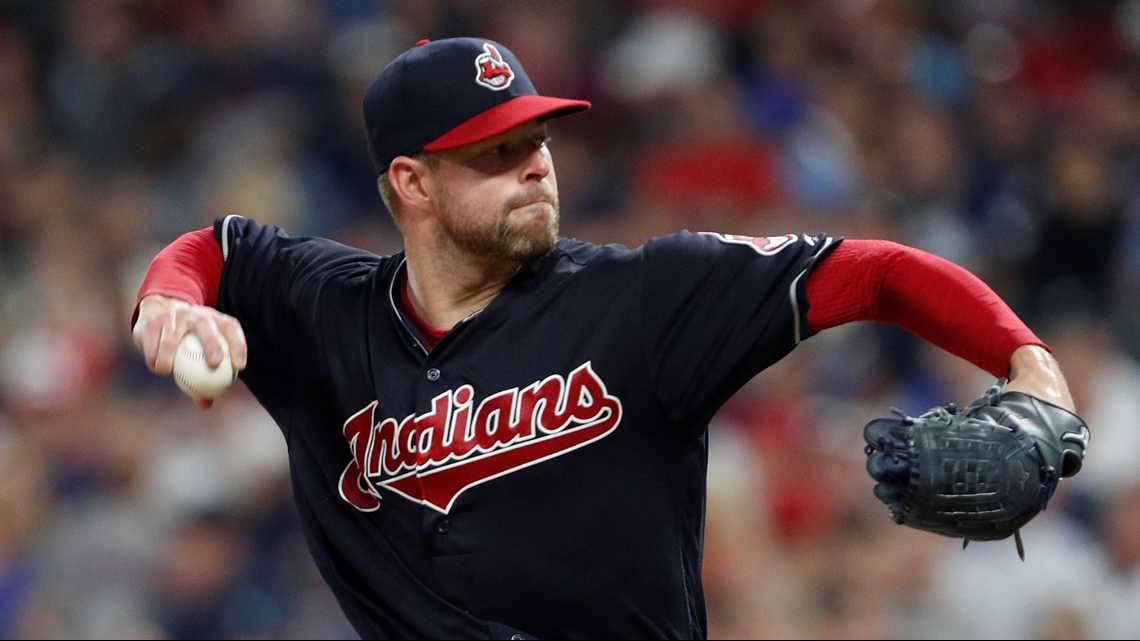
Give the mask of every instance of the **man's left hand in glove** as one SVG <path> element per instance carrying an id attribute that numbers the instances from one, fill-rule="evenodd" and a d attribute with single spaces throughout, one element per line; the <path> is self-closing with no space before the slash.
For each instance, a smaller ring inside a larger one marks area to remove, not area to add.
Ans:
<path id="1" fill-rule="evenodd" d="M 960 413 L 955 407 L 936 408 L 916 418 L 903 416 L 873 420 L 864 430 L 869 472 L 876 481 L 875 495 L 888 505 L 895 521 L 928 531 L 969 540 L 991 540 L 1018 534 L 1018 551 L 1024 555 L 1018 530 L 1048 504 L 1059 479 L 1079 472 L 1090 434 L 1083 420 L 1072 411 L 1072 401 L 1063 378 L 1050 354 L 1040 347 L 1026 346 L 1015 352 L 1011 370 L 1016 378 L 1003 388 L 1004 380 Z"/>

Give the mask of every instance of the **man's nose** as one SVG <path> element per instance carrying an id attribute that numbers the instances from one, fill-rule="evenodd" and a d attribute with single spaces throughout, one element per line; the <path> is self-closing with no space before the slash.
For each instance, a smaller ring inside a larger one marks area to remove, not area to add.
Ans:
<path id="1" fill-rule="evenodd" d="M 537 144 L 528 156 L 523 175 L 523 181 L 526 182 L 533 180 L 540 181 L 550 174 L 552 169 L 552 160 L 546 147 L 542 144 Z"/>

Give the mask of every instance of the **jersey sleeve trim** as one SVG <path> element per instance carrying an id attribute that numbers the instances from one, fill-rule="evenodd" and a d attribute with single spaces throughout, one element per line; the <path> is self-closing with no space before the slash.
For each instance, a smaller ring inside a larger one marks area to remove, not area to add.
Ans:
<path id="1" fill-rule="evenodd" d="M 817 251 L 813 260 L 792 282 L 789 289 L 789 293 L 794 317 L 794 344 L 797 346 L 812 335 L 810 324 L 807 322 L 807 309 L 806 305 L 801 308 L 801 300 L 808 302 L 806 296 L 806 284 L 803 288 L 805 296 L 800 296 L 801 283 L 806 275 L 827 255 L 842 238 L 827 237 L 822 247 Z"/>
<path id="2" fill-rule="evenodd" d="M 229 229 L 230 223 L 233 218 L 240 218 L 242 217 L 236 214 L 233 214 L 226 216 L 222 223 L 220 232 L 223 261 L 228 260 L 230 247 L 229 234 Z"/>

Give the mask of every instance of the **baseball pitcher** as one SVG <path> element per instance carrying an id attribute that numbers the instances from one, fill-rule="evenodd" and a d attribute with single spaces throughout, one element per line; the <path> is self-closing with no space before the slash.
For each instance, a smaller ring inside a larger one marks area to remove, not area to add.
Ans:
<path id="1" fill-rule="evenodd" d="M 179 239 L 157 256 L 140 291 L 133 335 L 153 372 L 168 375 L 179 340 L 189 332 L 200 335 L 212 365 L 221 361 L 220 337 L 227 338 L 239 376 L 276 422 L 287 442 L 295 497 L 310 551 L 348 618 L 363 638 L 703 638 L 707 631 L 701 576 L 708 422 L 739 387 L 816 333 L 855 320 L 894 323 L 1008 381 L 966 409 L 938 408 L 923 416 L 882 419 L 866 427 L 868 467 L 896 521 L 967 540 L 1009 537 L 1045 506 L 1061 478 L 1078 471 L 1088 439 L 1057 363 L 1039 339 L 981 281 L 949 262 L 895 243 L 798 234 L 753 237 L 716 233 L 677 233 L 636 248 L 600 246 L 558 237 L 559 198 L 546 121 L 587 109 L 590 103 L 539 95 L 516 58 L 504 45 L 481 38 L 422 41 L 384 68 L 363 97 L 367 136 L 381 193 L 405 240 L 405 251 L 382 257 L 319 238 L 299 238 L 234 214 Z"/>

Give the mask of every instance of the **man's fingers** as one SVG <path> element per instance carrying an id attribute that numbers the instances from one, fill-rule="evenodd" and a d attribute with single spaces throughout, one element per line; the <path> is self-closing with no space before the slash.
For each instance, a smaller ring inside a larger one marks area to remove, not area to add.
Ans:
<path id="1" fill-rule="evenodd" d="M 165 315 L 161 318 L 161 331 L 153 371 L 159 375 L 166 376 L 172 373 L 174 359 L 181 339 L 185 332 L 185 325 L 178 322 L 177 314 Z"/>
<path id="2" fill-rule="evenodd" d="M 248 349 L 244 332 L 240 323 L 235 318 L 222 315 L 217 322 L 217 328 L 226 339 L 229 345 L 232 366 L 235 371 L 240 371 L 244 369 L 247 361 Z"/>
<path id="3" fill-rule="evenodd" d="M 136 344 L 143 353 L 145 363 L 150 370 L 154 373 L 161 331 L 161 324 L 152 320 L 141 321 L 137 324 L 133 333 Z"/>
<path id="4" fill-rule="evenodd" d="M 165 301 L 140 305 L 140 316 L 132 333 L 136 345 L 143 352 L 148 368 L 157 375 L 166 376 L 172 374 L 175 357 L 182 339 L 188 333 L 196 333 L 203 343 L 207 364 L 211 367 L 218 367 L 223 360 L 222 337 L 229 345 L 231 363 L 235 371 L 242 371 L 247 364 L 248 348 L 244 332 L 238 320 L 211 308 L 182 303 L 172 306 L 159 304 Z M 209 399 L 195 399 L 196 405 L 203 410 L 211 408 L 213 402 Z"/>
<path id="5" fill-rule="evenodd" d="M 216 368 L 223 360 L 223 350 L 218 326 L 212 317 L 208 316 L 197 317 L 192 327 L 187 329 L 198 335 L 202 342 L 206 357 L 207 365 L 212 368 Z"/>
<path id="6" fill-rule="evenodd" d="M 211 408 L 213 403 L 213 399 L 207 398 L 196 397 L 194 399 L 195 403 L 200 410 L 205 411 Z"/>
<path id="7" fill-rule="evenodd" d="M 145 330 L 148 323 L 147 323 L 141 319 L 132 327 L 132 338 L 137 348 L 145 353 Z"/>

